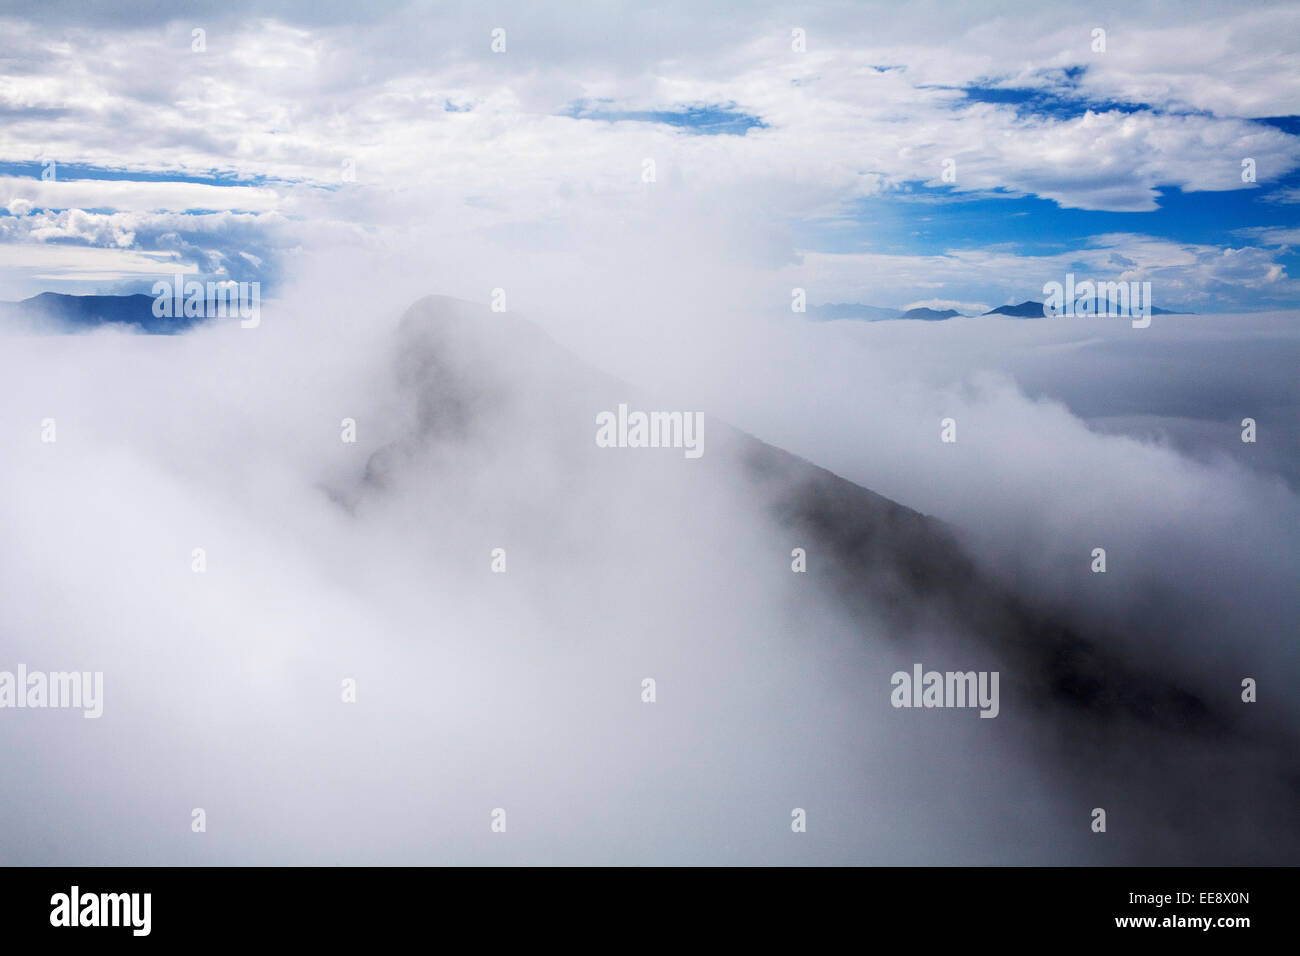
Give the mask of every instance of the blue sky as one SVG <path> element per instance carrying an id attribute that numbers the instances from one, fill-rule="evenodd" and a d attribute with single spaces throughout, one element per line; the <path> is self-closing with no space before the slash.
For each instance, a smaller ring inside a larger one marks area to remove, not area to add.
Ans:
<path id="1" fill-rule="evenodd" d="M 734 104 L 700 104 L 668 109 L 648 110 L 622 110 L 615 108 L 611 101 L 599 102 L 581 101 L 570 106 L 563 114 L 572 118 L 608 122 L 640 122 L 660 124 L 698 135 L 744 135 L 749 129 L 762 128 L 766 125 L 761 118 L 738 110 Z"/>
<path id="2" fill-rule="evenodd" d="M 266 177 L 238 178 L 232 173 L 211 168 L 205 175 L 196 171 L 128 169 L 117 169 L 55 162 L 55 179 L 66 181 L 117 181 L 172 182 L 221 186 L 249 186 L 262 185 L 267 182 Z M 41 178 L 46 168 L 41 162 L 3 161 L 0 165 L 0 176 Z"/>
<path id="3" fill-rule="evenodd" d="M 972 197 L 945 187 L 931 188 L 922 183 L 902 183 L 897 192 L 859 201 L 837 228 L 824 221 L 802 222 L 797 234 L 802 246 L 824 252 L 845 253 L 868 251 L 908 256 L 939 255 L 950 249 L 1002 245 L 1030 255 L 1055 255 L 1088 246 L 1090 238 L 1099 234 L 1140 233 L 1177 242 L 1227 247 L 1247 241 L 1252 231 L 1297 224 L 1297 206 L 1277 202 L 1277 197 L 1300 187 L 1300 176 L 1292 172 L 1277 183 L 1226 192 L 1186 193 L 1177 188 L 1161 188 L 1158 209 L 1148 212 L 1118 212 L 1062 208 L 1056 203 L 1033 196 Z M 1300 256 L 1292 245 L 1274 256 L 1290 275 L 1300 274 Z"/>
<path id="4" fill-rule="evenodd" d="M 937 21 L 922 10 L 869 20 L 836 3 L 807 9 L 800 42 L 781 7 L 760 5 L 727 20 L 671 4 L 634 30 L 610 35 L 607 26 L 639 15 L 614 9 L 563 31 L 522 4 L 479 14 L 472 5 L 448 7 L 431 50 L 428 17 L 413 9 L 375 10 L 350 23 L 345 8 L 278 5 L 272 18 L 239 5 L 160 23 L 123 5 L 115 19 L 70 8 L 1 14 L 0 55 L 8 76 L 0 94 L 0 299 L 50 290 L 90 292 L 147 290 L 162 269 L 277 286 L 312 247 L 353 243 L 411 254 L 478 238 L 547 236 L 548 254 L 621 219 L 653 190 L 683 209 L 709 209 L 707 228 L 729 229 L 728 259 L 743 258 L 758 284 L 803 283 L 813 303 L 854 301 L 890 307 L 947 302 L 965 310 L 1032 298 L 1065 270 L 1101 271 L 1107 279 L 1151 279 L 1162 303 L 1203 311 L 1295 307 L 1300 231 L 1299 15 L 1291 4 L 1207 5 L 1194 11 L 1103 9 L 1107 48 L 1097 50 L 1094 25 L 1040 6 L 973 8 Z M 504 28 L 512 45 L 494 53 L 487 37 Z M 1240 178 L 1245 159 L 1254 161 L 1255 182 Z"/>

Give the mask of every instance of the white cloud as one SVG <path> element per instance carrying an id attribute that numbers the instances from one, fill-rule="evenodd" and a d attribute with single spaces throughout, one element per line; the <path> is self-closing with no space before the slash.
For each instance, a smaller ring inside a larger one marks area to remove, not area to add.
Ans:
<path id="1" fill-rule="evenodd" d="M 106 208 L 121 211 L 148 212 L 198 210 L 224 210 L 238 212 L 264 212 L 276 209 L 281 200 L 276 191 L 270 188 L 241 186 L 218 186 L 200 183 L 89 179 L 48 181 L 37 178 L 0 177 L 0 196 L 8 196 L 10 204 L 17 201 L 44 208 L 59 209 Z"/>
<path id="2" fill-rule="evenodd" d="M 0 282 L 8 294 L 2 298 L 19 298 L 39 292 L 42 288 L 31 285 L 32 281 L 43 284 L 53 281 L 78 281 L 102 285 L 133 279 L 145 280 L 178 271 L 189 272 L 194 268 L 183 264 L 174 252 L 162 251 L 132 250 L 64 244 L 44 244 L 22 245 L 0 242 Z"/>
<path id="3" fill-rule="evenodd" d="M 190 23 L 85 27 L 67 11 L 38 27 L 13 19 L 0 37 L 0 54 L 21 63 L 0 89 L 12 119 L 0 127 L 0 158 L 270 180 L 266 186 L 225 187 L 183 183 L 0 180 L 0 200 L 64 209 L 133 211 L 231 209 L 284 216 L 262 224 L 279 246 L 353 240 L 379 247 L 433 242 L 440 234 L 509 229 L 522 236 L 562 222 L 585 227 L 676 190 L 736 216 L 743 205 L 760 209 L 762 267 L 794 256 L 788 223 L 843 221 L 858 201 L 916 180 L 973 195 L 1037 195 L 1074 209 L 1152 210 L 1162 185 L 1191 190 L 1241 189 L 1240 159 L 1249 154 L 1265 184 L 1300 164 L 1300 140 L 1240 117 L 1280 112 L 1293 79 L 1278 80 L 1277 65 L 1294 58 L 1285 38 L 1300 16 L 1291 6 L 1202 12 L 1188 24 L 1118 5 L 1095 12 L 1109 30 L 1106 54 L 1091 53 L 1090 24 L 1030 5 L 1015 15 L 972 8 L 938 17 L 893 9 L 848 16 L 833 7 L 806 10 L 808 53 L 790 51 L 788 14 L 774 5 L 723 17 L 671 3 L 650 20 L 628 7 L 557 23 L 527 6 L 502 8 L 512 42 L 506 55 L 491 54 L 484 20 L 473 8 L 448 8 L 432 21 L 411 10 L 386 11 L 370 22 L 345 24 L 330 16 L 247 20 L 238 8 L 207 23 L 207 53 L 190 52 Z M 653 123 L 583 121 L 555 114 L 582 99 L 609 99 L 610 109 L 671 109 L 687 104 L 731 104 L 769 124 L 740 136 L 699 136 Z M 1097 111 L 1071 118 L 1018 114 L 1014 106 L 968 102 L 959 87 L 988 83 L 1146 103 L 1159 111 Z M 1267 257 L 1234 251 L 1235 266 L 1193 268 L 1177 243 L 1166 243 L 1171 292 L 1201 298 L 1235 277 L 1269 276 Z M 988 284 L 941 290 L 913 266 L 933 264 L 937 275 L 990 278 L 966 268 L 970 253 L 916 260 L 878 257 L 880 266 L 900 265 L 913 281 L 899 285 L 901 298 L 989 298 Z M 1012 285 L 1041 264 L 993 255 Z M 655 161 L 659 181 L 648 191 L 640 176 L 645 158 Z M 956 182 L 941 180 L 946 159 L 955 160 Z M 473 105 L 468 112 L 447 112 L 446 102 Z M 1087 67 L 1073 82 L 1062 70 Z"/>

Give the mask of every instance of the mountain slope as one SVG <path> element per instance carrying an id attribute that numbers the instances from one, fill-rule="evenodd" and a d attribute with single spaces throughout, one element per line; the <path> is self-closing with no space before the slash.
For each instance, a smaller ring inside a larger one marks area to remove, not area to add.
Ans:
<path id="1" fill-rule="evenodd" d="M 359 484 L 341 497 L 355 514 L 404 495 L 433 493 L 474 519 L 437 530 L 447 548 L 473 550 L 480 540 L 526 540 L 515 549 L 540 592 L 561 590 L 565 571 L 593 553 L 627 574 L 601 589 L 606 600 L 637 606 L 637 581 L 650 579 L 672 560 L 628 537 L 620 516 L 655 507 L 659 526 L 687 541 L 725 508 L 727 533 L 699 545 L 730 568 L 755 560 L 754 587 L 781 594 L 801 577 L 790 572 L 790 549 L 803 547 L 808 557 L 807 587 L 789 592 L 791 614 L 814 623 L 809 639 L 845 626 L 871 651 L 854 674 L 876 722 L 917 715 L 887 707 L 891 673 L 920 661 L 943 670 L 996 664 L 1002 675 L 1002 714 L 984 740 L 973 754 L 1002 767 L 1005 747 L 1024 748 L 1025 773 L 1051 774 L 1074 805 L 1058 857 L 1045 858 L 1030 846 L 1008 848 L 1009 860 L 1215 862 L 1297 859 L 1297 778 L 1285 734 L 1250 725 L 1236 709 L 1120 654 L 1115 643 L 1014 594 L 985 574 L 964 551 L 957 531 L 707 416 L 705 455 L 693 462 L 674 449 L 600 449 L 594 443 L 596 414 L 622 404 L 641 409 L 675 408 L 583 365 L 532 324 L 457 301 L 430 297 L 408 309 L 401 323 L 398 370 L 414 425 L 408 434 L 372 455 Z M 1146 827 L 1112 844 L 1091 843 L 1086 818 L 1100 791 Z M 511 485 L 484 499 L 477 487 L 503 468 L 535 476 L 523 492 Z M 663 600 L 715 600 L 706 581 L 693 580 L 682 594 L 659 588 Z M 899 725 L 898 739 L 921 748 L 934 724 Z M 569 500 L 582 503 L 582 532 L 569 532 Z M 560 633 L 581 627 L 559 612 L 547 629 Z M 905 777 L 920 770 L 903 760 L 887 770 Z M 753 547 L 773 549 L 755 559 Z"/>

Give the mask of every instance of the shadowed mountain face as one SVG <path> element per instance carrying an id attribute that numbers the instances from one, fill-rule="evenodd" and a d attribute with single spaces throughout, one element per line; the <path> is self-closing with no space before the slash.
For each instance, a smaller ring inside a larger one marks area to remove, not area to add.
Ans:
<path id="1" fill-rule="evenodd" d="M 602 411 L 697 411 L 666 396 L 651 396 L 586 367 L 529 322 L 456 301 L 432 297 L 415 304 L 400 322 L 397 373 L 409 421 L 405 434 L 371 456 L 357 485 L 335 495 L 360 520 L 400 521 L 407 534 L 425 535 L 446 553 L 483 555 L 472 569 L 442 566 L 440 587 L 448 594 L 478 594 L 489 549 L 500 547 L 510 563 L 492 592 L 503 608 L 527 608 L 531 629 L 524 637 L 579 659 L 584 678 L 566 686 L 576 698 L 591 700 L 591 683 L 633 686 L 651 671 L 658 680 L 663 737 L 645 726 L 646 714 L 584 707 L 561 717 L 544 705 L 538 719 L 568 728 L 571 761 L 588 766 L 582 743 L 593 721 L 652 772 L 639 798 L 676 806 L 668 792 L 769 794 L 776 815 L 811 802 L 831 818 L 807 858 L 841 862 L 1172 863 L 1296 863 L 1300 787 L 1289 732 L 1251 722 L 1231 691 L 1214 697 L 1164 676 L 1158 662 L 1133 660 L 1117 643 L 993 583 L 963 551 L 959 532 L 704 415 L 701 458 L 691 459 L 679 448 L 598 447 L 595 436 Z M 927 671 L 999 671 L 1000 712 L 986 721 L 973 710 L 892 707 L 891 676 L 918 663 Z M 737 821 L 733 836 L 747 841 L 757 862 L 771 849 Z M 1091 831 L 1094 807 L 1110 815 L 1107 833 Z M 805 551 L 807 571 L 792 571 L 793 549 Z M 599 787 L 571 767 L 575 786 Z"/>

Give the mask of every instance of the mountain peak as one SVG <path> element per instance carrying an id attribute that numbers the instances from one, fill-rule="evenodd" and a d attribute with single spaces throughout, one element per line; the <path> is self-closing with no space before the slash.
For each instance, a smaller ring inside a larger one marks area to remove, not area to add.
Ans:
<path id="1" fill-rule="evenodd" d="M 1044 303 L 1031 300 L 1027 300 L 1017 305 L 1002 305 L 983 314 L 986 315 L 1004 315 L 1025 318 L 1041 318 L 1045 316 L 1044 309 Z"/>

